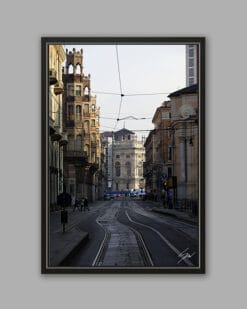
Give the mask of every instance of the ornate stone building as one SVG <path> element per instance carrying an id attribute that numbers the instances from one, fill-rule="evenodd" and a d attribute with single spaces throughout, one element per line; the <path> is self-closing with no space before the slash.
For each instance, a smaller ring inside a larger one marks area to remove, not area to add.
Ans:
<path id="1" fill-rule="evenodd" d="M 112 175 L 112 189 L 117 191 L 134 190 L 145 189 L 145 182 L 143 176 L 143 163 L 145 159 L 144 138 L 142 141 L 138 141 L 135 133 L 124 128 L 114 133 L 113 137 L 112 154 L 112 166 L 113 170 Z"/>
<path id="2" fill-rule="evenodd" d="M 155 128 L 149 134 L 147 138 L 145 143 L 146 161 L 144 167 L 144 173 L 146 181 L 146 192 L 152 196 L 156 200 L 161 200 L 164 192 L 163 184 L 164 180 L 168 178 L 172 173 L 170 163 L 170 149 L 168 146 L 168 129 L 170 124 L 171 112 L 171 107 L 169 101 L 165 101 L 161 106 L 157 108 L 153 117 L 152 121 Z"/>
<path id="3" fill-rule="evenodd" d="M 169 95 L 171 102 L 171 119 L 169 139 L 169 143 L 171 150 L 171 159 L 172 173 L 177 179 L 177 206 L 192 212 L 197 213 L 198 202 L 199 198 L 199 128 L 198 124 L 199 122 L 198 113 L 199 109 L 198 90 L 198 85 L 197 84 L 181 89 Z"/>
<path id="4" fill-rule="evenodd" d="M 156 200 L 162 200 L 165 205 L 197 214 L 198 201 L 199 195 L 199 155 L 198 100 L 198 85 L 196 84 L 169 94 L 170 101 L 165 102 L 157 109 L 153 118 L 155 129 L 151 131 L 145 142 L 146 158 L 145 167 L 146 191 Z"/>
<path id="5" fill-rule="evenodd" d="M 63 190 L 63 147 L 67 141 L 66 135 L 63 131 L 62 120 L 62 95 L 63 91 L 62 74 L 62 65 L 65 60 L 65 53 L 64 49 L 62 45 L 49 45 L 49 190 L 50 210 L 55 209 L 57 202 L 57 197 Z"/>
<path id="6" fill-rule="evenodd" d="M 68 136 L 68 143 L 65 154 L 64 163 L 65 183 L 66 191 L 77 198 L 86 197 L 92 202 L 99 198 L 99 183 L 100 154 L 101 148 L 100 144 L 99 121 L 99 115 L 100 111 L 96 104 L 96 97 L 91 95 L 91 82 L 90 75 L 84 75 L 83 70 L 83 50 L 77 51 L 74 48 L 73 51 L 66 50 L 66 62 L 63 74 L 64 90 L 63 106 L 64 118 L 64 127 Z"/>

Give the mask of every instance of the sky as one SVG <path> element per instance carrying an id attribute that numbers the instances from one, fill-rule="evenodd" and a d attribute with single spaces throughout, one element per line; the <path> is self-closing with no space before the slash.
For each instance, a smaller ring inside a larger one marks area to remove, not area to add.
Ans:
<path id="1" fill-rule="evenodd" d="M 139 138 L 148 135 L 149 131 L 138 131 L 141 130 L 149 130 L 153 129 L 152 118 L 157 108 L 167 99 L 168 94 L 184 87 L 186 82 L 185 73 L 185 45 L 117 45 L 97 45 L 67 45 L 65 46 L 69 51 L 74 48 L 77 50 L 83 49 L 83 70 L 85 75 L 91 74 L 91 88 L 92 94 L 97 96 L 97 104 L 100 108 L 100 132 L 109 131 L 117 131 L 124 127 L 135 132 Z M 117 118 L 122 119 L 130 116 L 137 118 L 147 118 L 140 120 L 128 119 L 116 121 Z M 150 94 L 152 93 L 163 93 L 155 95 L 132 95 L 135 94 Z M 103 94 L 97 92 L 109 92 L 115 94 Z M 120 82 L 123 95 L 121 98 Z M 121 109 L 119 104 L 122 98 Z"/>

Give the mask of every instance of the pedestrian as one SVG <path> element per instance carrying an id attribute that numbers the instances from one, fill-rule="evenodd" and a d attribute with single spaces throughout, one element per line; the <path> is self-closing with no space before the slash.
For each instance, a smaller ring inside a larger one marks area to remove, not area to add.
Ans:
<path id="1" fill-rule="evenodd" d="M 83 196 L 80 200 L 80 211 L 82 211 L 82 209 L 84 206 L 84 199 Z"/>
<path id="2" fill-rule="evenodd" d="M 86 196 L 84 199 L 84 211 L 85 211 L 86 207 L 89 212 L 88 200 Z"/>
<path id="3" fill-rule="evenodd" d="M 77 201 L 74 195 L 73 194 L 71 198 L 71 202 L 73 209 L 74 212 L 77 207 L 78 209 L 77 202 Z"/>

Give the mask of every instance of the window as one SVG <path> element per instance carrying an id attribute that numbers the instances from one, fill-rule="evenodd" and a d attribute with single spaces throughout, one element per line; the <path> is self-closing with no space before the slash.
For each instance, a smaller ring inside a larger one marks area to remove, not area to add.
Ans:
<path id="1" fill-rule="evenodd" d="M 193 78 L 189 78 L 189 86 L 194 84 L 194 78 L 192 77 Z"/>
<path id="2" fill-rule="evenodd" d="M 189 57 L 192 58 L 194 57 L 194 50 L 195 49 L 191 48 L 189 50 Z"/>
<path id="3" fill-rule="evenodd" d="M 170 113 L 168 112 L 162 112 L 162 120 L 166 119 L 170 119 Z"/>
<path id="4" fill-rule="evenodd" d="M 68 74 L 73 74 L 73 70 L 74 72 L 73 68 L 74 69 L 72 64 L 71 63 L 68 67 Z"/>
<path id="5" fill-rule="evenodd" d="M 76 138 L 76 151 L 82 151 L 82 136 L 81 135 L 77 135 Z"/>
<path id="6" fill-rule="evenodd" d="M 168 151 L 168 160 L 172 160 L 172 148 L 173 147 L 169 146 Z"/>
<path id="7" fill-rule="evenodd" d="M 80 85 L 76 85 L 76 96 L 81 96 L 81 86 Z"/>
<path id="8" fill-rule="evenodd" d="M 87 113 L 89 113 L 89 105 L 87 104 L 85 104 L 84 108 L 84 112 Z"/>
<path id="9" fill-rule="evenodd" d="M 68 96 L 74 96 L 74 86 L 72 85 L 68 85 Z"/>
<path id="10" fill-rule="evenodd" d="M 91 107 L 93 113 L 94 111 L 95 113 L 95 105 L 93 103 Z"/>
<path id="11" fill-rule="evenodd" d="M 127 176 L 131 176 L 131 163 L 130 162 L 126 162 L 125 167 L 126 165 L 126 174 Z"/>
<path id="12" fill-rule="evenodd" d="M 119 190 L 119 186 L 117 182 L 116 185 L 116 190 Z"/>
<path id="13" fill-rule="evenodd" d="M 168 177 L 171 177 L 172 175 L 172 171 L 171 167 L 168 167 Z"/>
<path id="14" fill-rule="evenodd" d="M 195 59 L 191 58 L 189 60 L 189 67 L 193 67 L 194 65 L 194 60 Z"/>
<path id="15" fill-rule="evenodd" d="M 87 119 L 84 123 L 84 129 L 85 133 L 89 133 L 89 122 Z"/>
<path id="16" fill-rule="evenodd" d="M 126 155 L 126 158 L 130 158 L 130 155 Z"/>
<path id="17" fill-rule="evenodd" d="M 117 177 L 120 177 L 121 173 L 121 169 L 120 164 L 121 163 L 117 162 L 115 164 L 115 173 Z"/>
<path id="18" fill-rule="evenodd" d="M 77 64 L 76 67 L 76 74 L 81 74 L 81 68 L 80 64 Z"/>
<path id="19" fill-rule="evenodd" d="M 89 153 L 89 145 L 86 144 L 84 147 L 84 151 L 88 157 Z"/>
<path id="20" fill-rule="evenodd" d="M 89 90 L 87 86 L 84 88 L 84 95 L 89 95 Z"/>
<path id="21" fill-rule="evenodd" d="M 69 135 L 68 138 L 68 143 L 67 147 L 69 148 L 66 148 L 70 151 L 73 151 L 74 149 L 74 136 L 73 135 Z"/>
<path id="22" fill-rule="evenodd" d="M 189 68 L 189 77 L 193 77 L 194 73 L 194 69 L 193 68 Z"/>
<path id="23" fill-rule="evenodd" d="M 82 106 L 78 105 L 76 107 L 76 120 L 79 121 L 81 120 L 81 107 Z"/>
<path id="24" fill-rule="evenodd" d="M 120 155 L 116 155 L 116 158 L 120 158 Z"/>
<path id="25" fill-rule="evenodd" d="M 91 121 L 91 126 L 95 127 L 95 120 L 93 118 Z"/>
<path id="26" fill-rule="evenodd" d="M 74 120 L 74 106 L 72 105 L 68 105 L 68 119 L 70 120 Z"/>

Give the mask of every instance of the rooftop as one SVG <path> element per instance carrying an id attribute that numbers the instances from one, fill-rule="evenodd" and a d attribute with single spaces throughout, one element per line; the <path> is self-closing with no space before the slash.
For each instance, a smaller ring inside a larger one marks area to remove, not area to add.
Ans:
<path id="1" fill-rule="evenodd" d="M 169 98 L 174 97 L 176 97 L 182 95 L 189 94 L 198 93 L 198 84 L 193 84 L 195 85 L 191 85 L 191 86 L 180 89 L 168 95 Z"/>

